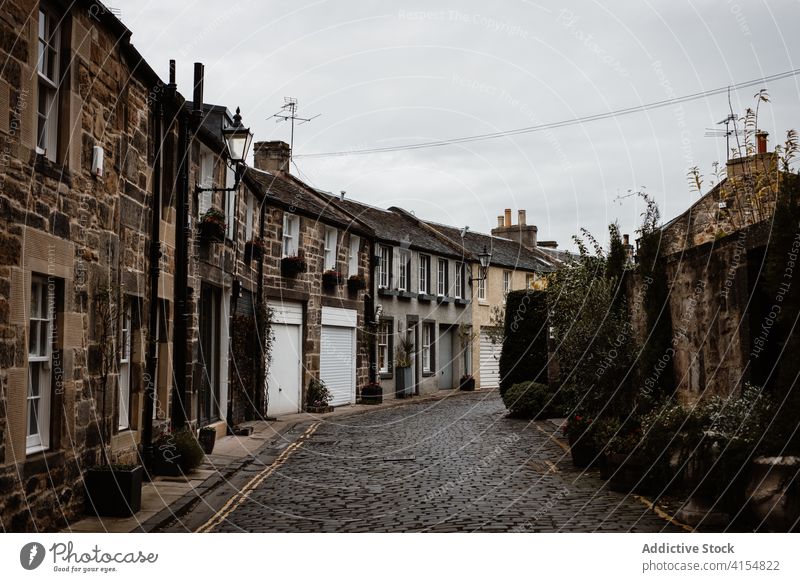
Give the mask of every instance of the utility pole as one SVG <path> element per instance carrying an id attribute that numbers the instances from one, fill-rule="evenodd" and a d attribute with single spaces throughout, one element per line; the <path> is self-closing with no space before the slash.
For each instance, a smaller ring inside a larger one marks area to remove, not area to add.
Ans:
<path id="1" fill-rule="evenodd" d="M 291 125 L 290 134 L 290 161 L 294 151 L 293 144 L 295 124 L 300 125 L 311 121 L 321 115 L 320 113 L 309 118 L 305 118 L 297 116 L 298 103 L 297 99 L 292 97 L 284 97 L 284 104 L 279 112 L 267 119 L 275 119 L 277 123 L 289 121 Z"/>

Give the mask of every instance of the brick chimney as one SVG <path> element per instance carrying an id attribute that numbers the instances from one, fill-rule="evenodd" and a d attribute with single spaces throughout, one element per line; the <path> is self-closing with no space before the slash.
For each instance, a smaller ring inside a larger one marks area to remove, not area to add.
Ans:
<path id="1" fill-rule="evenodd" d="M 758 130 L 755 135 L 757 147 L 757 154 L 763 154 L 767 153 L 767 143 L 768 133 L 762 130 Z"/>
<path id="2" fill-rule="evenodd" d="M 537 245 L 537 234 L 538 230 L 535 225 L 527 225 L 526 220 L 526 212 L 524 209 L 518 210 L 518 225 L 512 225 L 512 218 L 511 209 L 505 209 L 504 215 L 498 217 L 498 226 L 491 231 L 491 235 L 513 240 L 529 248 L 535 248 Z"/>
<path id="3" fill-rule="evenodd" d="M 279 172 L 284 172 L 289 173 L 289 165 L 291 157 L 291 150 L 289 145 L 282 141 L 262 141 L 254 143 L 254 165 L 256 169 L 267 171 L 272 173 Z"/>
<path id="4" fill-rule="evenodd" d="M 773 152 L 768 151 L 768 132 L 761 130 L 755 132 L 756 150 L 754 154 L 740 157 L 733 157 L 728 160 L 726 166 L 726 174 L 728 178 L 733 178 L 744 175 L 752 175 L 764 173 L 771 174 L 775 172 L 777 163 L 777 155 Z"/>

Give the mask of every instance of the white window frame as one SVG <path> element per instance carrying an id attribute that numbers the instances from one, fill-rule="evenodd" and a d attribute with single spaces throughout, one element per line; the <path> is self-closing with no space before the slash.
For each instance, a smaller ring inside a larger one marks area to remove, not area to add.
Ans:
<path id="1" fill-rule="evenodd" d="M 225 197 L 226 237 L 231 240 L 234 240 L 234 228 L 236 220 L 236 206 L 237 192 L 234 190 L 228 190 L 224 191 Z M 235 183 L 235 170 L 226 165 L 226 175 L 225 188 L 232 189 Z"/>
<path id="2" fill-rule="evenodd" d="M 283 218 L 282 249 L 282 257 L 293 257 L 298 255 L 298 241 L 299 219 L 296 215 L 288 213 L 284 213 Z"/>
<path id="3" fill-rule="evenodd" d="M 31 279 L 31 295 L 28 334 L 28 373 L 26 407 L 26 455 L 48 449 L 50 444 L 52 344 L 53 322 L 55 307 L 54 285 L 44 277 L 34 275 Z M 33 394 L 34 377 L 38 388 L 38 394 Z M 31 425 L 36 424 L 36 431 L 31 433 Z"/>
<path id="4" fill-rule="evenodd" d="M 511 291 L 512 283 L 512 272 L 504 269 L 503 274 L 503 292 L 504 298 Z"/>
<path id="5" fill-rule="evenodd" d="M 410 251 L 402 249 L 399 251 L 398 266 L 398 290 L 403 291 L 408 291 L 410 287 L 411 255 Z"/>
<path id="6" fill-rule="evenodd" d="M 338 230 L 332 227 L 325 227 L 325 232 L 323 246 L 324 266 L 324 270 L 336 270 L 337 256 Z"/>
<path id="7" fill-rule="evenodd" d="M 214 188 L 214 155 L 207 149 L 201 149 L 199 173 L 200 175 L 199 185 L 204 188 Z M 202 217 L 212 206 L 213 200 L 213 192 L 209 191 L 201 191 L 198 195 L 198 217 Z"/>
<path id="8" fill-rule="evenodd" d="M 478 284 L 477 294 L 478 300 L 482 301 L 486 301 L 486 280 L 488 276 L 488 272 L 483 274 L 483 276 L 478 278 L 477 282 Z"/>
<path id="9" fill-rule="evenodd" d="M 391 267 L 392 247 L 381 245 L 379 249 L 380 257 L 379 273 L 378 282 L 379 288 L 388 289 L 391 283 Z"/>
<path id="10" fill-rule="evenodd" d="M 446 296 L 448 292 L 448 282 L 449 260 L 440 258 L 437 261 L 437 295 L 442 296 Z"/>
<path id="11" fill-rule="evenodd" d="M 389 363 L 391 356 L 389 352 L 390 321 L 386 320 L 382 320 L 379 325 L 378 334 L 378 359 L 379 373 L 384 374 L 388 374 L 390 370 Z"/>
<path id="12" fill-rule="evenodd" d="M 358 275 L 359 271 L 359 261 L 360 239 L 357 235 L 350 234 L 348 262 L 348 275 L 351 276 Z"/>
<path id="13" fill-rule="evenodd" d="M 526 288 L 530 290 L 530 289 L 534 289 L 535 287 L 536 280 L 535 273 L 529 273 L 527 274 L 526 275 Z"/>
<path id="14" fill-rule="evenodd" d="M 38 57 L 37 62 L 38 84 L 37 123 L 37 140 L 36 151 L 52 161 L 56 161 L 57 149 L 58 127 L 59 121 L 58 116 L 59 110 L 58 103 L 60 51 L 60 30 L 57 24 L 59 20 L 49 9 L 40 6 L 38 28 Z"/>
<path id="15" fill-rule="evenodd" d="M 422 371 L 429 374 L 433 368 L 432 356 L 433 328 L 433 324 L 425 322 L 422 327 Z"/>
<path id="16" fill-rule="evenodd" d="M 455 267 L 454 295 L 458 299 L 463 299 L 464 279 L 464 262 L 456 262 Z"/>
<path id="17" fill-rule="evenodd" d="M 245 191 L 246 206 L 245 229 L 245 241 L 253 240 L 254 207 L 254 197 L 249 191 Z"/>
<path id="18" fill-rule="evenodd" d="M 431 259 L 430 255 L 419 254 L 419 293 L 424 294 L 430 294 L 430 283 L 429 279 L 430 269 L 430 263 Z"/>
<path id="19" fill-rule="evenodd" d="M 130 369 L 132 340 L 131 319 L 131 302 L 129 298 L 125 298 L 123 304 L 120 326 L 120 350 L 118 388 L 118 399 L 119 403 L 118 418 L 118 429 L 122 431 L 130 428 Z"/>

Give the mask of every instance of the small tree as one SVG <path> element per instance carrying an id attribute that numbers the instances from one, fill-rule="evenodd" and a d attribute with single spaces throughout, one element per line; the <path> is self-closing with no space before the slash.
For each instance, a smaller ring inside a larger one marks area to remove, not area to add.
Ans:
<path id="1" fill-rule="evenodd" d="M 503 395 L 514 384 L 533 381 L 542 384 L 548 384 L 547 371 L 548 353 L 547 334 L 547 297 L 545 291 L 524 290 L 526 291 L 513 291 L 508 294 L 506 305 L 506 316 L 504 324 L 504 339 L 499 363 L 500 379 L 500 391 Z"/>

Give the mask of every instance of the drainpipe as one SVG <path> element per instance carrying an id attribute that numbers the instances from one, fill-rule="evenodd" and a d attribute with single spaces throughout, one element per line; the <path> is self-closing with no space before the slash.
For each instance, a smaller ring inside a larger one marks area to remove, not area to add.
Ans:
<path id="1" fill-rule="evenodd" d="M 264 401 L 265 390 L 264 387 L 266 371 L 265 359 L 261 349 L 264 344 L 265 338 L 260 338 L 261 344 L 258 348 L 257 357 L 259 364 L 256 373 L 257 373 L 256 384 L 258 388 L 254 397 L 256 412 L 257 417 L 265 418 L 267 414 L 267 410 L 268 402 Z M 256 296 L 257 307 L 256 314 L 261 313 L 261 308 L 264 302 L 263 292 L 264 260 L 264 254 L 263 252 L 258 265 L 257 295 Z M 260 209 L 259 237 L 263 242 L 265 231 L 265 221 L 266 191 L 261 202 Z"/>
<path id="2" fill-rule="evenodd" d="M 370 293 L 364 297 L 365 307 L 365 328 L 368 332 L 369 344 L 369 382 L 374 384 L 378 382 L 377 367 L 376 338 L 375 333 L 377 326 L 373 323 L 376 305 L 375 300 L 376 292 L 375 273 L 376 269 L 374 240 L 370 240 L 369 248 L 370 252 L 368 265 L 369 269 Z"/>
<path id="3" fill-rule="evenodd" d="M 158 96 L 155 104 L 154 133 L 158 141 L 153 170 L 153 190 L 151 206 L 151 239 L 149 259 L 150 263 L 150 276 L 148 330 L 148 335 L 146 361 L 146 377 L 144 405 L 142 424 L 142 449 L 144 465 L 149 475 L 153 454 L 152 436 L 153 430 L 153 413 L 156 397 L 154 387 L 158 361 L 158 339 L 151 331 L 158 328 L 158 290 L 160 271 L 160 260 L 162 255 L 160 246 L 160 214 L 162 190 L 162 155 L 163 139 L 162 130 L 163 108 Z"/>

